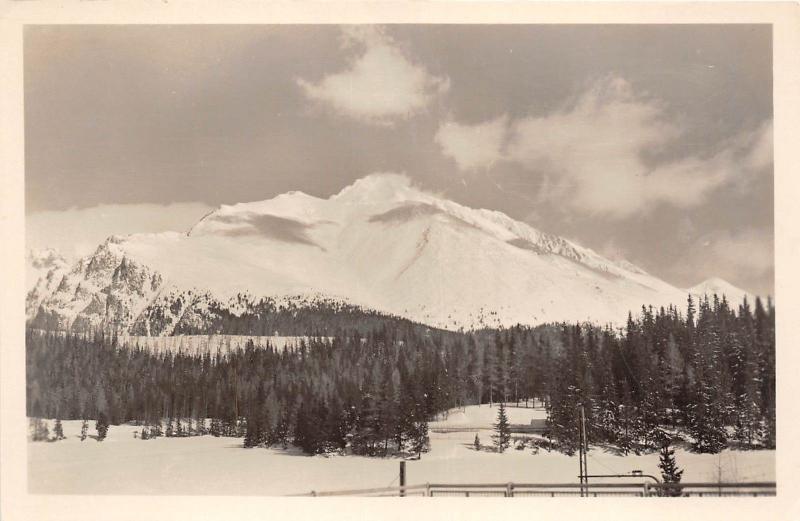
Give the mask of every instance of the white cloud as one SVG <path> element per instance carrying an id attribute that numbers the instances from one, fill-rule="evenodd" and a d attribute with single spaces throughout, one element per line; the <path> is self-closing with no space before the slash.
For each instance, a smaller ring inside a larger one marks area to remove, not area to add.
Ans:
<path id="1" fill-rule="evenodd" d="M 743 142 L 742 146 L 749 150 L 745 158 L 747 167 L 752 170 L 757 172 L 766 170 L 773 165 L 773 123 L 771 120 L 764 123 L 752 133 L 743 136 Z"/>
<path id="2" fill-rule="evenodd" d="M 452 121 L 446 122 L 440 126 L 436 134 L 435 139 L 446 156 L 453 158 L 461 170 L 475 170 L 488 168 L 497 160 L 502 157 L 501 150 L 506 133 L 508 117 L 504 115 L 490 121 L 475 125 L 465 125 Z"/>
<path id="3" fill-rule="evenodd" d="M 119 204 L 101 205 L 89 208 L 54 211 L 34 212 L 26 217 L 26 246 L 30 249 L 56 248 L 65 255 L 73 258 L 88 254 L 110 235 L 123 235 L 142 232 L 186 231 L 213 208 L 205 204 L 193 202 L 194 203 L 176 203 L 168 205 L 148 204 Z"/>
<path id="4" fill-rule="evenodd" d="M 339 114 L 351 117 L 367 123 L 383 125 L 390 125 L 398 119 L 407 118 L 425 109 L 436 96 L 449 90 L 449 80 L 431 75 L 423 66 L 411 62 L 391 38 L 380 29 L 364 27 L 356 27 L 345 31 L 344 48 L 348 49 L 357 46 L 363 48 L 363 52 L 350 60 L 347 70 L 325 76 L 317 83 L 298 78 L 297 83 L 309 99 L 329 108 Z"/>
<path id="5" fill-rule="evenodd" d="M 443 153 L 455 158 L 461 169 L 471 168 L 469 152 L 475 147 L 482 166 L 500 160 L 514 161 L 541 177 L 539 197 L 585 213 L 621 218 L 648 211 L 662 203 L 684 208 L 702 203 L 717 188 L 726 183 L 746 183 L 752 176 L 766 168 L 772 161 L 772 126 L 769 122 L 754 131 L 735 136 L 713 153 L 703 157 L 689 157 L 649 166 L 644 159 L 644 153 L 662 148 L 680 135 L 681 127 L 668 117 L 662 102 L 635 94 L 629 82 L 616 77 L 607 77 L 598 82 L 572 102 L 547 115 L 522 117 L 510 122 L 505 148 L 486 146 L 478 129 L 493 122 L 458 129 L 458 148 L 447 147 L 439 140 Z"/>

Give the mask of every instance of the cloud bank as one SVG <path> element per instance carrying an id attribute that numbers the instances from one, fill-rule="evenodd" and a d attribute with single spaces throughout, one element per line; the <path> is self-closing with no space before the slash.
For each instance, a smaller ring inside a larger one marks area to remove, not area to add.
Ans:
<path id="1" fill-rule="evenodd" d="M 657 204 L 667 204 L 680 208 L 688 208 L 702 203 L 718 188 L 727 183 L 747 184 L 748 179 L 766 170 L 772 164 L 772 123 L 766 122 L 756 129 L 733 137 L 709 154 L 650 164 L 646 160 L 647 153 L 657 152 L 681 136 L 682 128 L 667 112 L 661 101 L 636 94 L 629 83 L 621 78 L 610 76 L 599 81 L 571 102 L 546 115 L 520 117 L 510 122 L 506 131 L 504 117 L 471 126 L 449 122 L 440 126 L 437 139 L 443 154 L 453 159 L 461 170 L 484 168 L 502 159 L 522 165 L 533 176 L 541 176 L 539 197 L 584 213 L 615 218 L 625 218 L 652 210 Z"/>

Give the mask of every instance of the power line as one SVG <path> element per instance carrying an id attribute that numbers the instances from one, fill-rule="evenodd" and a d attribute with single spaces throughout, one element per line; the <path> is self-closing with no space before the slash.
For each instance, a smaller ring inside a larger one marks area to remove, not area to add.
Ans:
<path id="1" fill-rule="evenodd" d="M 387 488 L 391 487 L 394 483 L 398 481 L 399 477 L 399 475 L 395 477 L 385 488 Z"/>
<path id="2" fill-rule="evenodd" d="M 616 474 L 622 474 L 622 473 L 616 470 L 605 464 L 600 460 L 596 459 L 592 456 L 588 454 L 586 455 L 591 458 L 592 458 L 593 462 L 595 462 L 599 464 L 599 465 Z"/>

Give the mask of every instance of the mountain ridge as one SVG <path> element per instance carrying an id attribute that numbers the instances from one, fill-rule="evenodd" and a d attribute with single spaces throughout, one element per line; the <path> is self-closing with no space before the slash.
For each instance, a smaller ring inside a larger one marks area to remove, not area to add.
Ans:
<path id="1" fill-rule="evenodd" d="M 491 327 L 563 321 L 621 322 L 628 312 L 644 305 L 683 305 L 688 293 L 717 289 L 745 293 L 722 280 L 682 291 L 626 261 L 614 261 L 564 238 L 541 231 L 495 210 L 473 209 L 416 188 L 407 177 L 395 174 L 374 174 L 358 180 L 325 200 L 296 190 L 262 201 L 224 205 L 204 216 L 187 231 L 110 237 L 93 252 L 66 269 L 49 273 L 49 284 L 37 283 L 38 292 L 29 293 L 27 308 L 29 321 L 45 328 L 74 329 L 111 325 L 123 331 L 150 334 L 172 334 L 188 323 L 203 324 L 217 309 L 237 310 L 236 299 L 245 294 L 251 303 L 265 296 L 278 301 L 328 299 L 447 329 Z M 157 315 L 161 327 L 151 328 L 147 317 Z"/>

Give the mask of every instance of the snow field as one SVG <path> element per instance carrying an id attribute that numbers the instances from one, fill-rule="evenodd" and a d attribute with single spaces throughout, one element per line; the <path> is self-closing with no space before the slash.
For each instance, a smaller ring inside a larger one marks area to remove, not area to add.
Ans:
<path id="1" fill-rule="evenodd" d="M 111 426 L 106 440 L 100 443 L 89 437 L 83 443 L 78 439 L 81 421 L 62 421 L 66 439 L 59 442 L 28 442 L 28 485 L 30 492 L 51 494 L 262 495 L 282 495 L 320 491 L 398 486 L 399 459 L 352 456 L 308 456 L 293 448 L 243 449 L 241 439 L 208 436 L 181 438 L 160 438 L 144 441 L 133 436 L 141 427 L 130 425 Z M 484 448 L 492 445 L 492 426 L 498 409 L 484 405 L 451 412 L 447 419 L 431 423 L 431 451 L 418 460 L 407 461 L 407 484 L 434 483 L 577 482 L 578 458 L 543 450 L 534 455 L 531 449 L 515 450 L 513 446 L 502 455 L 489 450 L 475 451 L 472 444 L 477 431 Z M 683 482 L 750 481 L 775 481 L 775 451 L 725 451 L 718 455 L 694 454 L 678 447 L 676 454 L 678 465 L 684 469 Z M 658 476 L 658 454 L 618 456 L 599 447 L 591 447 L 588 460 L 589 472 L 599 474 L 627 473 L 635 469 Z M 542 409 L 507 408 L 511 424 L 528 424 L 532 418 L 541 418 Z M 433 428 L 476 426 L 458 432 L 436 433 Z M 89 421 L 89 435 L 95 435 L 94 422 Z M 48 420 L 51 433 L 53 421 Z"/>

